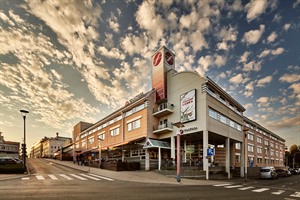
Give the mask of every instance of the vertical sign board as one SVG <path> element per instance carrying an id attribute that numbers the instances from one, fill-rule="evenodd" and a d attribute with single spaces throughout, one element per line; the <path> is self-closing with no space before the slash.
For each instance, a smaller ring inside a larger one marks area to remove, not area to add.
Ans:
<path id="1" fill-rule="evenodd" d="M 190 91 L 181 95 L 180 98 L 180 118 L 182 123 L 184 123 L 196 120 L 196 89 L 194 89 Z"/>
<path id="2" fill-rule="evenodd" d="M 152 88 L 156 88 L 156 102 L 167 98 L 167 86 L 166 73 L 169 69 L 174 68 L 175 58 L 174 54 L 172 53 L 164 47 L 163 47 L 152 56 Z"/>

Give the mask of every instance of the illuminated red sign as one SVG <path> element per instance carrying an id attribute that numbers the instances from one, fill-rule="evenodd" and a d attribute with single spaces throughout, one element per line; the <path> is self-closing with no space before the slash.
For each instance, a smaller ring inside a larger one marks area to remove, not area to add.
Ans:
<path id="1" fill-rule="evenodd" d="M 174 63 L 174 59 L 171 53 L 170 52 L 166 52 L 165 55 L 166 62 L 170 65 L 173 65 Z"/>
<path id="2" fill-rule="evenodd" d="M 159 52 L 154 56 L 153 61 L 153 65 L 156 66 L 161 62 L 162 56 L 161 52 Z"/>

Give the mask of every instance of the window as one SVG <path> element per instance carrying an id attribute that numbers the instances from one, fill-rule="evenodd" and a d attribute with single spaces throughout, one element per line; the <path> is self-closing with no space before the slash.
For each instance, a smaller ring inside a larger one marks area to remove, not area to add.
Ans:
<path id="1" fill-rule="evenodd" d="M 90 138 L 89 138 L 88 142 L 90 143 L 88 144 L 93 144 L 94 142 L 94 137 Z"/>
<path id="2" fill-rule="evenodd" d="M 86 145 L 86 141 L 82 141 L 81 143 L 81 147 L 85 147 Z"/>
<path id="3" fill-rule="evenodd" d="M 262 147 L 257 147 L 257 153 L 260 153 L 261 155 L 262 151 Z"/>
<path id="4" fill-rule="evenodd" d="M 98 137 L 98 139 L 103 140 L 105 140 L 105 134 L 103 133 L 104 134 L 99 134 Z"/>
<path id="5" fill-rule="evenodd" d="M 265 145 L 269 145 L 269 144 L 268 140 L 265 140 L 264 143 Z"/>
<path id="6" fill-rule="evenodd" d="M 226 124 L 226 117 L 222 115 L 220 115 L 220 120 L 221 122 Z"/>
<path id="7" fill-rule="evenodd" d="M 230 127 L 235 128 L 235 122 L 231 120 L 229 120 L 230 124 Z"/>
<path id="8" fill-rule="evenodd" d="M 257 163 L 262 163 L 262 158 L 257 158 Z"/>
<path id="9" fill-rule="evenodd" d="M 248 145 L 248 151 L 250 152 L 254 152 L 254 146 L 252 145 Z"/>
<path id="10" fill-rule="evenodd" d="M 235 159 L 236 163 L 240 163 L 241 159 L 241 156 L 239 155 L 235 155 Z"/>
<path id="11" fill-rule="evenodd" d="M 237 130 L 242 131 L 241 125 L 237 124 Z"/>
<path id="12" fill-rule="evenodd" d="M 262 138 L 261 137 L 257 137 L 257 143 L 262 143 Z"/>
<path id="13" fill-rule="evenodd" d="M 110 130 L 111 137 L 112 136 L 120 135 L 119 134 L 119 128 L 117 128 Z"/>
<path id="14" fill-rule="evenodd" d="M 210 109 L 209 110 L 209 116 L 215 119 L 217 119 L 217 114 L 214 110 Z"/>
<path id="15" fill-rule="evenodd" d="M 130 131 L 134 129 L 140 128 L 140 119 L 129 123 L 128 124 L 128 131 Z"/>
<path id="16" fill-rule="evenodd" d="M 241 149 L 241 143 L 235 143 L 235 148 L 237 149 Z"/>
<path id="17" fill-rule="evenodd" d="M 250 133 L 248 133 L 248 139 L 253 141 L 254 139 L 254 135 Z"/>

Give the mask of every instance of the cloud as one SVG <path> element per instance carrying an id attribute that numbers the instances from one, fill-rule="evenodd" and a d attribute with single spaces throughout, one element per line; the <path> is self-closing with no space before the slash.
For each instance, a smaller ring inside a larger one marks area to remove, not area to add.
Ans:
<path id="1" fill-rule="evenodd" d="M 258 107 L 268 107 L 270 103 L 269 98 L 270 97 L 261 97 L 255 101 L 258 103 Z"/>
<path id="2" fill-rule="evenodd" d="M 125 55 L 120 52 L 117 48 L 113 48 L 109 50 L 105 47 L 104 46 L 100 46 L 98 49 L 98 52 L 102 55 L 107 56 L 105 57 L 111 58 L 123 60 L 125 59 Z"/>
<path id="3" fill-rule="evenodd" d="M 231 80 L 228 80 L 232 83 L 237 84 L 239 84 L 243 82 L 243 78 L 242 74 L 237 74 L 237 75 L 229 79 Z"/>
<path id="4" fill-rule="evenodd" d="M 242 42 L 244 42 L 248 45 L 252 44 L 256 44 L 258 42 L 262 35 L 265 29 L 265 25 L 260 25 L 260 28 L 256 30 L 251 30 L 245 33 L 243 37 Z M 259 0 L 258 2 L 260 2 Z"/>
<path id="5" fill-rule="evenodd" d="M 244 105 L 243 105 L 246 110 L 252 108 L 253 106 L 253 104 L 252 103 L 248 103 Z"/>
<path id="6" fill-rule="evenodd" d="M 111 18 L 107 19 L 108 25 L 113 31 L 118 33 L 120 31 L 119 28 L 119 24 L 117 20 L 116 16 L 115 16 L 112 14 Z"/>
<path id="7" fill-rule="evenodd" d="M 292 83 L 300 81 L 300 74 L 286 74 L 282 75 L 279 79 L 281 82 L 285 82 Z"/>
<path id="8" fill-rule="evenodd" d="M 274 55 L 279 55 L 283 53 L 284 52 L 284 48 L 280 47 L 276 49 L 271 51 L 271 54 Z"/>
<path id="9" fill-rule="evenodd" d="M 243 94 L 244 94 L 245 97 L 249 97 L 253 95 L 254 89 L 254 82 L 252 82 L 248 83 L 245 87 L 245 90 Z"/>
<path id="10" fill-rule="evenodd" d="M 243 72 L 244 71 L 248 72 L 251 71 L 260 71 L 262 66 L 261 67 L 262 61 L 257 62 L 253 60 L 249 62 L 244 64 Z"/>
<path id="11" fill-rule="evenodd" d="M 251 0 L 245 7 L 246 12 L 247 10 L 247 19 L 249 22 L 260 16 L 263 12 L 264 13 L 267 8 L 268 4 L 268 2 L 264 0 Z"/>
<path id="12" fill-rule="evenodd" d="M 142 35 L 141 37 L 132 35 L 133 34 L 128 34 L 130 35 L 127 35 L 123 38 L 121 40 L 121 46 L 125 52 L 126 52 L 130 55 L 138 54 L 142 52 L 142 49 L 144 49 L 146 45 L 144 39 L 144 38 Z"/>
<path id="13" fill-rule="evenodd" d="M 215 63 L 217 67 L 220 67 L 225 65 L 227 61 L 227 58 L 224 56 L 217 55 L 215 58 L 214 64 Z"/>
<path id="14" fill-rule="evenodd" d="M 242 56 L 240 58 L 239 62 L 245 63 L 245 61 L 246 63 L 249 56 L 251 53 L 250 51 L 245 51 L 247 52 L 244 52 Z"/>
<path id="15" fill-rule="evenodd" d="M 278 48 L 273 50 L 267 49 L 266 49 L 259 54 L 258 56 L 259 58 L 263 58 L 271 54 L 272 55 L 277 56 L 275 55 L 279 55 L 283 53 L 284 53 L 285 50 L 283 49 L 285 48 L 279 47 Z"/>
<path id="16" fill-rule="evenodd" d="M 294 2 L 293 7 L 294 8 L 295 8 L 300 4 L 300 0 L 296 0 L 298 1 Z"/>
<path id="17" fill-rule="evenodd" d="M 275 40 L 278 36 L 275 32 L 272 32 L 267 38 L 268 43 L 274 42 Z"/>
<path id="18" fill-rule="evenodd" d="M 289 24 L 285 24 L 283 27 L 285 31 L 288 31 L 291 26 L 290 22 Z"/>
<path id="19" fill-rule="evenodd" d="M 266 87 L 264 86 L 272 81 L 272 76 L 267 76 L 257 81 L 257 87 Z"/>

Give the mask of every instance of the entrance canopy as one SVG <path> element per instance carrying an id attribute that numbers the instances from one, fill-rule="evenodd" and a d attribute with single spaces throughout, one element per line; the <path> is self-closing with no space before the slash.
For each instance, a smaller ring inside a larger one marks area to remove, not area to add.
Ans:
<path id="1" fill-rule="evenodd" d="M 147 139 L 143 147 L 144 148 L 151 148 L 155 147 L 158 148 L 171 149 L 171 147 L 170 143 L 163 141 L 156 140 L 152 139 Z"/>

